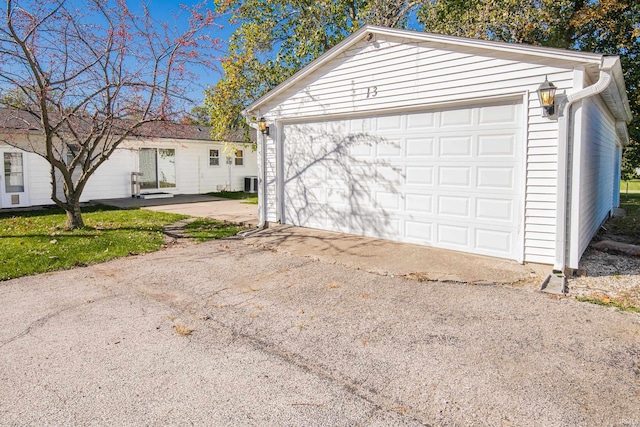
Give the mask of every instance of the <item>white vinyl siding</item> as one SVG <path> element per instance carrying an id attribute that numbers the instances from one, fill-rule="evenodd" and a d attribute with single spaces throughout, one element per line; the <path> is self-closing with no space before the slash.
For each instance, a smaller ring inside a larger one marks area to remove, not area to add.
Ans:
<path id="1" fill-rule="evenodd" d="M 81 197 L 82 202 L 97 199 L 131 197 L 131 177 L 130 173 L 137 170 L 137 152 L 127 149 L 123 147 L 115 150 L 111 157 L 97 169 L 95 173 L 90 177 Z M 108 197 L 103 196 L 108 194 Z"/>
<path id="2" fill-rule="evenodd" d="M 29 190 L 29 203 L 32 205 L 45 205 L 52 204 L 51 195 L 51 183 L 50 166 L 43 158 L 38 155 L 31 153 L 26 153 L 24 158 L 28 168 L 27 183 Z"/>
<path id="3" fill-rule="evenodd" d="M 571 69 L 558 68 L 551 59 L 548 64 L 522 62 L 512 54 L 494 52 L 484 56 L 482 50 L 453 51 L 442 48 L 435 48 L 424 43 L 402 43 L 402 41 L 380 40 L 374 44 L 362 43 L 356 44 L 340 58 L 333 61 L 314 73 L 314 79 L 306 86 L 291 90 L 291 95 L 285 100 L 272 108 L 271 114 L 278 117 L 318 117 L 378 109 L 403 108 L 412 105 L 439 104 L 456 101 L 465 101 L 527 90 L 534 91 L 546 75 L 559 87 L 559 91 L 571 86 L 573 77 Z M 375 87 L 375 97 L 371 89 Z M 537 99 L 531 99 L 537 105 Z"/>
<path id="4" fill-rule="evenodd" d="M 151 190 L 146 192 L 160 191 L 178 194 L 199 194 L 224 190 L 237 191 L 243 190 L 245 176 L 257 176 L 257 153 L 249 147 L 242 147 L 244 167 L 235 167 L 231 164 L 227 164 L 224 156 L 222 144 L 213 145 L 209 142 L 186 141 L 182 140 L 156 140 L 147 142 L 129 141 L 122 144 L 105 163 L 100 166 L 89 180 L 81 198 L 82 202 L 99 199 L 122 198 L 131 196 L 131 172 L 138 171 L 138 149 L 143 147 L 175 150 L 176 172 L 176 187 Z M 27 165 L 27 183 L 29 190 L 29 205 L 49 205 L 53 203 L 51 199 L 51 181 L 49 164 L 38 155 L 26 152 L 24 158 Z M 223 158 L 220 167 L 209 167 L 209 149 L 218 149 Z M 58 197 L 63 197 L 61 180 L 58 176 Z"/>
<path id="5" fill-rule="evenodd" d="M 526 167 L 524 229 L 524 261 L 553 263 L 555 252 L 555 238 L 557 183 L 558 130 L 557 121 L 541 117 L 541 109 L 535 91 L 546 76 L 558 87 L 558 93 L 571 93 L 573 85 L 573 68 L 569 65 L 560 69 L 557 60 L 538 59 L 532 63 L 529 57 L 508 53 L 456 47 L 452 49 L 425 43 L 408 43 L 390 38 L 371 44 L 363 42 L 355 44 L 340 57 L 330 61 L 296 86 L 290 88 L 284 98 L 265 105 L 265 115 L 270 122 L 281 120 L 296 121 L 325 119 L 331 117 L 348 117 L 354 114 L 377 114 L 396 109 L 400 111 L 416 108 L 445 108 L 470 102 L 479 103 L 494 97 L 528 94 L 526 130 Z M 268 213 L 270 220 L 275 220 L 275 206 L 271 206 L 275 192 L 269 192 Z M 275 167 L 267 169 L 267 182 L 275 183 Z M 275 144 L 274 139 L 268 138 L 267 152 L 273 152 Z"/>
<path id="6" fill-rule="evenodd" d="M 604 106 L 599 97 L 594 97 L 582 101 L 581 118 L 582 126 L 581 130 L 582 138 L 582 144 L 574 142 L 573 147 L 580 152 L 573 155 L 573 159 L 580 163 L 572 165 L 574 179 L 578 176 L 579 183 L 575 187 L 579 193 L 579 202 L 572 207 L 579 210 L 571 214 L 573 221 L 580 219 L 578 224 L 572 224 L 574 231 L 572 236 L 569 268 L 577 268 L 579 259 L 602 223 L 608 216 L 615 204 L 613 191 L 618 172 L 616 166 L 618 161 L 617 136 L 615 129 L 615 122 Z"/>

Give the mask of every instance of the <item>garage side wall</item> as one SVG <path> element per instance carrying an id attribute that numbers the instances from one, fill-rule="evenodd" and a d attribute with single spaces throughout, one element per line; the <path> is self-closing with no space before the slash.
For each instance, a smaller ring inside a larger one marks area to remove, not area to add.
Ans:
<path id="1" fill-rule="evenodd" d="M 359 117 L 397 112 L 425 111 L 461 105 L 476 105 L 510 97 L 528 100 L 525 106 L 525 134 L 522 138 L 526 179 L 524 193 L 525 198 L 523 259 L 530 262 L 553 263 L 555 250 L 558 132 L 557 121 L 541 117 L 541 110 L 535 91 L 547 76 L 558 88 L 559 92 L 571 93 L 573 86 L 573 67 L 560 68 L 554 60 L 538 59 L 534 62 L 529 56 L 457 46 L 437 45 L 432 43 L 401 40 L 390 37 L 369 42 L 361 41 L 345 51 L 343 55 L 327 63 L 312 75 L 292 87 L 279 99 L 261 109 L 269 122 L 298 123 L 307 121 Z M 268 200 L 268 221 L 276 221 L 277 215 L 273 200 Z M 267 168 L 267 182 L 276 183 L 275 168 Z M 270 138 L 267 143 L 267 156 L 275 152 L 276 140 Z M 268 198 L 276 197 L 277 192 L 268 191 Z M 295 144 L 287 139 L 284 144 Z"/>
<path id="2" fill-rule="evenodd" d="M 599 97 L 592 97 L 582 101 L 582 142 L 579 148 L 574 144 L 574 150 L 578 151 L 574 156 L 574 179 L 580 184 L 573 186 L 573 191 L 577 191 L 579 197 L 578 212 L 571 212 L 571 222 L 572 234 L 570 242 L 570 268 L 578 268 L 578 261 L 603 222 L 615 206 L 614 189 L 619 174 L 618 149 L 618 140 L 615 128 L 615 121 L 609 113 Z"/>

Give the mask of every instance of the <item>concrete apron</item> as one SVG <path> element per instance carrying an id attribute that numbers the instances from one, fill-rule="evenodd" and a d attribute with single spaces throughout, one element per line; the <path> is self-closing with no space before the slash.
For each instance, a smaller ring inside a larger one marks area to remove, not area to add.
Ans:
<path id="1" fill-rule="evenodd" d="M 445 281 L 478 284 L 505 284 L 528 283 L 538 286 L 550 271 L 552 267 L 536 264 L 520 264 L 514 261 L 482 256 L 423 246 L 389 241 L 352 235 L 299 227 L 276 225 L 245 238 L 245 242 L 251 245 L 289 253 L 295 255 L 312 257 L 324 262 L 335 263 L 382 275 L 405 276 L 419 280 Z"/>

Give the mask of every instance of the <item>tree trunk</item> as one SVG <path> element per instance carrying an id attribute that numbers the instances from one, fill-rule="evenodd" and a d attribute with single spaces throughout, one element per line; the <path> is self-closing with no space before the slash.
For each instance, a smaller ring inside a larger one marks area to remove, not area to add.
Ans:
<path id="1" fill-rule="evenodd" d="M 625 200 L 628 201 L 628 190 L 629 182 L 627 179 L 626 184 L 626 189 L 625 196 Z"/>
<path id="2" fill-rule="evenodd" d="M 71 208 L 69 209 L 65 209 L 67 217 L 66 221 L 65 230 L 72 230 L 82 228 L 84 227 L 84 223 L 81 212 L 79 202 L 79 197 L 74 197 L 75 200 L 69 200 L 69 197 L 67 200 Z"/>

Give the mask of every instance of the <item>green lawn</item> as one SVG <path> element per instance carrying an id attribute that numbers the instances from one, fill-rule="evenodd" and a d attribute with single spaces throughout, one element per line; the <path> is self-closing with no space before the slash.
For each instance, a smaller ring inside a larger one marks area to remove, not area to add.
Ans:
<path id="1" fill-rule="evenodd" d="M 251 204 L 258 204 L 258 197 L 256 193 L 248 193 L 241 191 L 232 192 L 226 191 L 221 192 L 217 192 L 207 193 L 207 195 L 229 199 L 244 200 L 242 203 Z"/>
<path id="2" fill-rule="evenodd" d="M 242 230 L 246 228 L 242 226 L 205 218 L 201 218 L 191 222 L 185 226 L 185 232 L 187 236 L 194 239 L 199 242 L 209 241 L 207 240 L 226 238 L 235 235 Z"/>
<path id="3" fill-rule="evenodd" d="M 13 213 L 0 213 L 0 280 L 102 262 L 119 257 L 158 250 L 163 245 L 163 227 L 188 216 L 135 209 L 131 210 L 120 210 L 104 206 L 83 208 L 83 216 L 86 226 L 83 230 L 64 231 L 65 215 L 61 210 L 51 209 Z M 199 241 L 234 235 L 242 228 L 236 225 L 223 223 L 210 220 L 199 220 L 189 225 L 186 233 Z"/>
<path id="4" fill-rule="evenodd" d="M 627 183 L 628 185 L 628 191 L 631 192 L 640 192 L 640 180 L 632 180 L 628 181 L 621 181 L 620 188 L 621 193 L 624 195 L 627 190 Z"/>
<path id="5" fill-rule="evenodd" d="M 640 192 L 638 193 L 631 193 L 627 194 L 623 193 L 620 195 L 621 207 L 626 210 L 627 215 L 624 217 L 613 218 L 607 222 L 606 227 L 609 234 L 625 235 L 631 237 L 637 237 L 640 244 Z"/>

